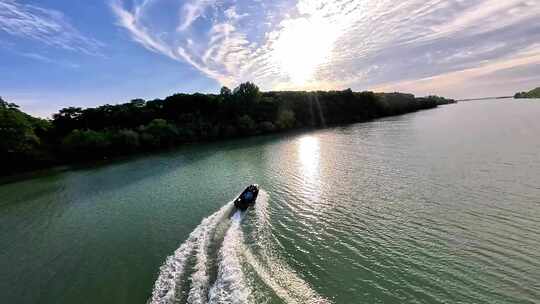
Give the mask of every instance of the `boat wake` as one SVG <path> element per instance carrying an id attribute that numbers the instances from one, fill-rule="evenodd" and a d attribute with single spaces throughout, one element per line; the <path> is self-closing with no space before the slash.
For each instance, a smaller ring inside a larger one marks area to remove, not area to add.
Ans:
<path id="1" fill-rule="evenodd" d="M 268 211 L 268 193 L 261 191 L 255 205 L 255 216 L 251 223 L 244 223 L 245 212 L 234 210 L 232 201 L 202 221 L 191 233 L 188 238 L 162 265 L 149 302 L 153 304 L 186 303 L 200 304 L 205 303 L 215 304 L 220 303 L 257 303 L 262 301 L 258 298 L 275 297 L 286 303 L 331 303 L 316 293 L 309 285 L 284 263 L 275 250 L 271 240 L 271 232 Z M 253 224 L 253 229 L 246 229 L 247 224 Z"/>

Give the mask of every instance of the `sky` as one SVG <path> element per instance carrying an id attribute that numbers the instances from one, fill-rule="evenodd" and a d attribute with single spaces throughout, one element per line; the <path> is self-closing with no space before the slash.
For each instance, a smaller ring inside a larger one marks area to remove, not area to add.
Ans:
<path id="1" fill-rule="evenodd" d="M 0 0 L 0 97 L 19 104 L 23 110 L 36 116 L 47 117 L 66 106 L 87 107 L 125 102 L 135 98 L 163 98 L 177 92 L 216 93 L 223 84 L 232 88 L 244 81 L 254 81 L 262 90 L 318 90 L 341 89 L 408 92 L 420 96 L 434 94 L 455 98 L 466 98 L 508 95 L 540 86 L 540 0 L 402 0 L 250 0 Z"/>

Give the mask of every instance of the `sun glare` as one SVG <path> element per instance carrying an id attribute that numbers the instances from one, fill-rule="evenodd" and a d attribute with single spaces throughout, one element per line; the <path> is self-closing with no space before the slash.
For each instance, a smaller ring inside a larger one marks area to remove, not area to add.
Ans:
<path id="1" fill-rule="evenodd" d="M 298 167 L 303 187 L 302 195 L 304 196 L 313 202 L 317 202 L 320 200 L 321 190 L 320 163 L 321 160 L 319 139 L 314 136 L 304 136 L 299 139 L 297 143 L 298 158 L 300 166 Z"/>
<path id="2" fill-rule="evenodd" d="M 314 79 L 315 73 L 318 67 L 329 59 L 332 50 L 338 34 L 337 27 L 324 20 L 318 18 L 314 19 L 300 18 L 299 19 L 291 20 L 283 24 L 283 28 L 276 40 L 273 50 L 273 57 L 282 73 L 289 77 L 290 82 L 294 85 L 301 86 Z"/>
<path id="3" fill-rule="evenodd" d="M 298 142 L 298 154 L 300 162 L 302 166 L 303 175 L 306 177 L 313 177 L 315 176 L 319 166 L 319 140 L 315 137 L 310 136 L 306 136 L 301 138 Z"/>

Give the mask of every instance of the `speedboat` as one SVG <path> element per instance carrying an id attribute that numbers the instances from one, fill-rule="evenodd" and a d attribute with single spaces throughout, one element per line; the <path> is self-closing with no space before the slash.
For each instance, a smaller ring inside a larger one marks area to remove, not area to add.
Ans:
<path id="1" fill-rule="evenodd" d="M 242 210 L 246 210 L 247 208 L 255 203 L 259 190 L 257 184 L 252 184 L 247 187 L 239 196 L 234 202 L 234 206 L 239 209 Z"/>

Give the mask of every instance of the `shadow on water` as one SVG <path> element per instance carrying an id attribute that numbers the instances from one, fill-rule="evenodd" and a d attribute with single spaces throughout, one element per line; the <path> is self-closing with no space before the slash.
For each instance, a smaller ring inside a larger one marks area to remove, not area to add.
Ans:
<path id="1" fill-rule="evenodd" d="M 112 189 L 120 189 L 143 180 L 165 175 L 171 172 L 196 163 L 213 156 L 218 153 L 245 149 L 281 139 L 282 135 L 267 135 L 219 142 L 191 144 L 171 150 L 116 159 L 76 165 L 37 172 L 36 174 L 21 176 L 26 180 L 3 179 L 0 185 L 0 197 L 10 197 L 10 199 L 0 201 L 0 206 L 8 204 L 30 201 L 48 194 L 70 187 L 76 187 L 79 192 L 85 193 L 90 196 L 96 193 L 98 189 L 102 192 Z"/>
<path id="2" fill-rule="evenodd" d="M 64 189 L 74 187 L 79 191 L 89 196 L 94 195 L 98 189 L 100 192 L 127 187 L 143 180 L 165 175 L 204 160 L 221 153 L 229 155 L 229 152 L 239 151 L 266 144 L 271 144 L 292 139 L 307 133 L 313 132 L 318 130 L 305 129 L 276 134 L 272 134 L 205 143 L 188 144 L 171 150 L 156 152 L 149 154 L 142 154 L 115 159 L 75 165 L 36 172 L 37 173 L 20 176 L 15 179 L 5 178 L 0 181 L 0 196 L 5 197 L 9 196 L 10 200 L 1 200 L 0 206 L 8 204 L 31 201 L 44 195 L 57 192 Z M 247 163 L 255 164 L 258 159 L 249 157 L 244 159 Z"/>

